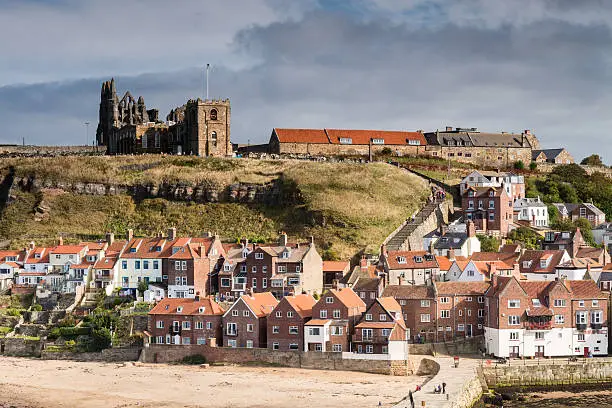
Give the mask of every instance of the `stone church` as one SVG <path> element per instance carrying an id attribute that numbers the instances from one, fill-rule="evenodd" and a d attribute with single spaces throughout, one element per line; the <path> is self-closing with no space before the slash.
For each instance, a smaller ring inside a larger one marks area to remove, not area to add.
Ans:
<path id="1" fill-rule="evenodd" d="M 233 152 L 230 137 L 230 122 L 231 112 L 229 99 L 221 100 L 190 100 L 184 105 L 173 109 L 167 116 L 165 122 L 159 120 L 157 109 L 147 109 L 142 95 L 137 100 L 127 91 L 121 99 L 118 98 L 114 78 L 102 84 L 98 126 L 96 135 L 98 145 L 107 146 L 107 153 L 112 155 L 125 154 L 163 153 L 221 157 L 231 156 Z"/>

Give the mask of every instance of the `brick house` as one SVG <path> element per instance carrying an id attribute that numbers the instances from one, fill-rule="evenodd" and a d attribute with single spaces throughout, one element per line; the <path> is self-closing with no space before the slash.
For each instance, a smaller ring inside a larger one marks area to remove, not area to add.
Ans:
<path id="1" fill-rule="evenodd" d="M 351 287 L 359 296 L 363 300 L 366 305 L 366 307 L 370 307 L 382 294 L 384 287 L 384 279 L 381 277 L 367 278 L 363 277 L 359 277 L 356 281 Z"/>
<path id="2" fill-rule="evenodd" d="M 231 252 L 223 262 L 219 275 L 219 293 L 227 299 L 234 299 L 249 290 L 255 293 L 271 291 L 279 298 L 288 295 L 304 293 L 317 294 L 322 293 L 323 283 L 323 260 L 317 251 L 313 239 L 308 243 L 288 243 L 287 235 L 282 233 L 278 245 L 250 245 L 245 241 L 239 249 Z"/>
<path id="3" fill-rule="evenodd" d="M 351 288 L 341 288 L 328 290 L 313 307 L 312 318 L 305 326 L 304 337 L 304 351 L 313 351 L 342 352 L 350 351 L 351 334 L 366 309 L 366 305 Z"/>
<path id="4" fill-rule="evenodd" d="M 177 345 L 206 344 L 213 346 L 222 341 L 222 317 L 225 310 L 211 298 L 196 296 L 190 299 L 185 298 L 163 299 L 148 313 L 148 333 L 153 344 L 173 344 Z"/>
<path id="5" fill-rule="evenodd" d="M 498 357 L 548 357 L 574 355 L 607 355 L 607 320 L 608 296 L 599 289 L 594 281 L 519 281 L 512 277 L 497 277 L 486 294 L 485 306 L 486 310 L 485 338 L 487 353 Z"/>
<path id="6" fill-rule="evenodd" d="M 267 318 L 278 303 L 275 297 L 269 292 L 241 295 L 223 315 L 223 346 L 230 347 L 266 348 L 267 344 Z"/>
<path id="7" fill-rule="evenodd" d="M 348 274 L 350 270 L 350 261 L 323 261 L 323 290 L 331 289 L 334 285 L 334 281 L 340 282 L 344 276 Z"/>
<path id="8" fill-rule="evenodd" d="M 474 222 L 477 233 L 478 232 L 504 237 L 508 235 L 508 228 L 513 219 L 513 204 L 511 199 L 504 188 L 487 187 L 479 188 L 469 187 L 462 196 L 462 209 L 466 219 Z"/>
<path id="9" fill-rule="evenodd" d="M 525 250 L 518 261 L 521 274 L 529 280 L 555 280 L 558 276 L 556 268 L 561 265 L 571 260 L 571 259 L 566 250 Z"/>
<path id="10" fill-rule="evenodd" d="M 437 278 L 439 271 L 439 266 L 435 256 L 424 251 L 389 251 L 383 246 L 381 249 L 380 264 L 382 265 L 386 278 L 386 284 L 419 285 L 430 284 Z"/>
<path id="11" fill-rule="evenodd" d="M 309 293 L 283 297 L 267 319 L 267 345 L 269 350 L 278 350 L 282 351 L 295 350 L 303 350 L 304 336 L 304 324 L 312 318 L 312 308 L 317 302 Z"/>
<path id="12" fill-rule="evenodd" d="M 358 324 L 356 325 L 352 341 L 352 350 L 357 353 L 380 354 L 392 354 L 401 353 L 405 348 L 408 335 L 402 313 L 402 309 L 397 301 L 392 297 L 383 297 L 377 299 L 366 311 Z"/>
<path id="13" fill-rule="evenodd" d="M 552 231 L 547 231 L 541 244 L 542 250 L 566 250 L 571 258 L 576 257 L 580 248 L 586 245 L 586 243 L 579 228 L 577 228 L 575 232 L 565 231 L 560 232 Z"/>
<path id="14" fill-rule="evenodd" d="M 437 313 L 435 290 L 434 286 L 391 285 L 385 288 L 382 297 L 393 297 L 401 307 L 404 321 L 407 329 L 407 338 L 416 343 L 436 341 Z"/>
<path id="15" fill-rule="evenodd" d="M 434 285 L 436 297 L 437 335 L 437 341 L 448 341 L 458 338 L 482 335 L 484 331 L 483 327 L 485 314 L 484 301 L 484 296 L 485 292 L 490 286 L 490 282 L 436 282 Z"/>

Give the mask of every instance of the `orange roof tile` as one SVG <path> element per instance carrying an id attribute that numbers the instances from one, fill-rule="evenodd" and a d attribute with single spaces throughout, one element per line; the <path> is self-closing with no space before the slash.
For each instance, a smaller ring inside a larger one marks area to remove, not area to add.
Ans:
<path id="1" fill-rule="evenodd" d="M 345 270 L 350 264 L 350 262 L 348 261 L 323 261 L 323 271 L 326 272 L 341 272 Z"/>
<path id="2" fill-rule="evenodd" d="M 378 301 L 384 309 L 388 312 L 400 312 L 400 314 L 402 310 L 401 307 L 394 297 L 393 297 L 387 296 L 389 297 L 380 297 L 377 299 Z"/>
<path id="3" fill-rule="evenodd" d="M 579 280 L 571 281 L 567 280 L 563 282 L 569 288 L 573 295 L 579 298 L 590 299 L 607 299 L 608 297 L 606 293 L 601 291 L 595 282 L 591 280 Z"/>
<path id="4" fill-rule="evenodd" d="M 351 308 L 362 308 L 365 312 L 366 305 L 360 297 L 350 288 L 342 288 L 338 289 L 331 289 L 330 292 L 336 295 L 336 296 L 346 307 Z M 323 297 L 320 301 L 324 301 Z"/>
<path id="5" fill-rule="evenodd" d="M 304 324 L 307 326 L 322 326 L 327 324 L 331 322 L 333 320 L 329 319 L 313 319 Z"/>
<path id="6" fill-rule="evenodd" d="M 331 142 L 323 129 L 289 129 L 275 128 L 274 131 L 281 143 L 305 143 L 328 144 Z"/>
<path id="7" fill-rule="evenodd" d="M 422 147 L 427 144 L 426 140 L 423 134 L 419 132 L 397 131 L 375 130 L 356 130 L 334 129 L 325 129 L 326 133 L 333 144 L 340 144 L 340 138 L 352 138 L 352 145 L 368 145 L 372 139 L 380 139 L 384 140 L 384 145 L 408 145 L 410 140 L 417 140 Z"/>
<path id="8" fill-rule="evenodd" d="M 397 269 L 421 269 L 438 268 L 436 257 L 427 253 L 426 251 L 388 251 L 386 258 L 390 269 L 394 270 Z M 405 258 L 405 263 L 400 263 L 400 258 Z M 429 260 L 425 258 L 427 254 L 430 258 Z M 421 262 L 415 261 L 420 257 Z"/>
<path id="9" fill-rule="evenodd" d="M 282 298 L 286 300 L 298 314 L 303 318 L 312 316 L 312 308 L 317 302 L 311 295 L 307 294 L 298 294 L 300 295 L 288 296 Z"/>
<path id="10" fill-rule="evenodd" d="M 78 245 L 60 245 L 62 246 L 57 246 L 53 248 L 52 248 L 50 252 L 54 254 L 77 254 L 81 252 L 85 247 L 86 246 Z"/>
<path id="11" fill-rule="evenodd" d="M 397 285 L 388 285 L 384 290 L 382 296 L 386 297 L 390 296 L 396 299 L 434 299 L 434 294 L 433 287 L 429 286 Z"/>
<path id="12" fill-rule="evenodd" d="M 489 282 L 465 282 L 454 281 L 450 282 L 435 282 L 434 284 L 437 290 L 438 295 L 482 295 L 489 288 L 490 284 Z"/>
<path id="13" fill-rule="evenodd" d="M 244 295 L 240 297 L 249 307 L 256 315 L 258 317 L 263 317 L 269 315 L 277 304 L 278 304 L 278 300 L 273 296 L 271 292 L 263 292 L 261 293 L 255 293 L 251 295 Z"/>
<path id="14" fill-rule="evenodd" d="M 354 326 L 357 328 L 388 328 L 393 329 L 397 322 L 374 322 L 364 321 Z"/>

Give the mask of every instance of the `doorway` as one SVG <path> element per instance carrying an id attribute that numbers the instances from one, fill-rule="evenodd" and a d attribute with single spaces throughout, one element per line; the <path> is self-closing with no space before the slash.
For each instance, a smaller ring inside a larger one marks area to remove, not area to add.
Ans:
<path id="1" fill-rule="evenodd" d="M 544 357 L 545 355 L 544 350 L 544 346 L 542 345 L 538 346 L 536 346 L 535 357 Z"/>
<path id="2" fill-rule="evenodd" d="M 519 346 L 510 346 L 509 349 L 509 357 L 512 358 L 518 358 L 519 356 Z"/>

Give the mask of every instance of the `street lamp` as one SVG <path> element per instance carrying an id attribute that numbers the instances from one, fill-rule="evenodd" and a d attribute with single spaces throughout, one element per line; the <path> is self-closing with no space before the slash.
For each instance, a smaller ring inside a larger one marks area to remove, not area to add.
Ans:
<path id="1" fill-rule="evenodd" d="M 86 127 L 86 141 L 85 146 L 88 146 L 88 142 L 89 138 L 88 133 L 89 135 L 89 127 L 90 123 L 91 122 L 88 121 L 84 122 L 84 123 Z"/>

